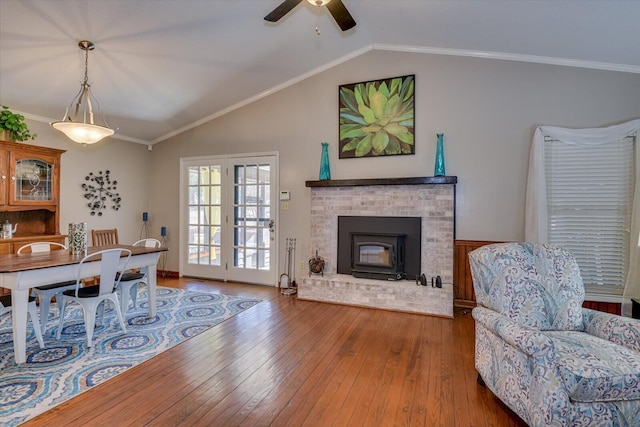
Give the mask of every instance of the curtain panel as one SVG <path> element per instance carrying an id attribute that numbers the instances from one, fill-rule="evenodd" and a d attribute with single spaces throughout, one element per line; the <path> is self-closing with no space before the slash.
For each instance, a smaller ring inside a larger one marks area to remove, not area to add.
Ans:
<path id="1" fill-rule="evenodd" d="M 582 146 L 595 145 L 600 145 L 619 141 L 628 136 L 632 135 L 640 130 L 640 119 L 616 125 L 600 128 L 573 129 L 550 126 L 541 126 L 535 129 L 530 152 L 525 204 L 525 240 L 529 242 L 546 243 L 548 234 L 547 221 L 547 198 L 545 174 L 545 137 L 550 137 L 564 143 Z M 640 164 L 639 160 L 640 147 L 636 147 L 636 181 L 633 203 L 630 240 L 629 268 L 623 294 L 623 315 L 630 316 L 631 312 L 630 297 L 640 297 L 640 252 L 637 242 L 637 236 L 640 236 L 640 182 Z M 636 135 L 636 144 L 638 140 Z"/>

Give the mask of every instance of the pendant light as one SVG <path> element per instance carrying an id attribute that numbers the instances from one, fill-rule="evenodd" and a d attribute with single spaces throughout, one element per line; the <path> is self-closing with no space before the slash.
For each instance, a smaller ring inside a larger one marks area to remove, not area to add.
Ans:
<path id="1" fill-rule="evenodd" d="M 114 134 L 114 130 L 109 128 L 105 120 L 105 126 L 95 124 L 92 103 L 92 95 L 90 89 L 91 85 L 88 82 L 88 55 L 89 51 L 95 49 L 94 43 L 84 40 L 79 42 L 79 48 L 85 51 L 85 62 L 84 79 L 81 85 L 81 89 L 66 109 L 63 120 L 51 123 L 52 127 L 64 133 L 67 137 L 76 142 L 83 144 L 94 144 L 106 137 Z M 76 108 L 73 117 L 69 115 L 70 109 Z M 97 100 L 93 97 L 97 105 Z"/>
<path id="2" fill-rule="evenodd" d="M 315 6 L 323 6 L 329 3 L 332 0 L 307 0 L 309 3 Z"/>

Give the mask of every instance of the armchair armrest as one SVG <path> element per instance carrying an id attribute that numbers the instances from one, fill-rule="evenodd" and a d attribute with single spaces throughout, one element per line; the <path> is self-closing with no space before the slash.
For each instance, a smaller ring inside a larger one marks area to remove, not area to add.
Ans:
<path id="1" fill-rule="evenodd" d="M 583 308 L 582 310 L 583 314 L 584 328 L 585 332 L 591 335 L 599 337 L 615 343 L 635 351 L 640 352 L 640 320 L 634 319 L 599 311 Z"/>
<path id="2" fill-rule="evenodd" d="M 512 321 L 505 316 L 499 313 L 484 307 L 478 306 L 472 312 L 474 319 L 483 326 L 495 334 L 509 344 L 528 356 L 549 362 L 555 360 L 554 345 L 550 338 L 538 331 L 520 325 Z"/>

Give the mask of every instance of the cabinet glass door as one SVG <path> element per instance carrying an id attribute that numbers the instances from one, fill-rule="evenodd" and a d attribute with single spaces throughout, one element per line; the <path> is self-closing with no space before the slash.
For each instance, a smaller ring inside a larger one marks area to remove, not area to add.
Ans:
<path id="1" fill-rule="evenodd" d="M 53 165 L 38 159 L 27 158 L 16 161 L 15 166 L 15 175 L 11 178 L 15 181 L 14 190 L 14 200 L 19 202 L 30 201 L 50 201 L 54 199 L 53 190 Z"/>

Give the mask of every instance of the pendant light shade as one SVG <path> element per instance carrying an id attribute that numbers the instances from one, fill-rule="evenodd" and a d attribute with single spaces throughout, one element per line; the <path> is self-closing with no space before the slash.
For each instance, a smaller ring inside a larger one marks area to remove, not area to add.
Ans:
<path id="1" fill-rule="evenodd" d="M 318 6 L 323 6 L 329 3 L 332 0 L 306 0 L 313 5 Z"/>
<path id="2" fill-rule="evenodd" d="M 105 120 L 105 126 L 94 124 L 94 116 L 92 102 L 92 97 L 97 106 L 97 101 L 92 95 L 90 90 L 91 86 L 88 82 L 88 52 L 96 47 L 93 42 L 87 41 L 80 41 L 79 46 L 85 53 L 85 68 L 84 79 L 81 85 L 81 89 L 68 106 L 62 120 L 51 123 L 52 127 L 64 133 L 67 137 L 76 142 L 83 144 L 94 144 L 106 137 L 114 134 L 114 130 L 109 128 Z M 73 116 L 70 115 L 70 111 L 74 111 Z"/>

